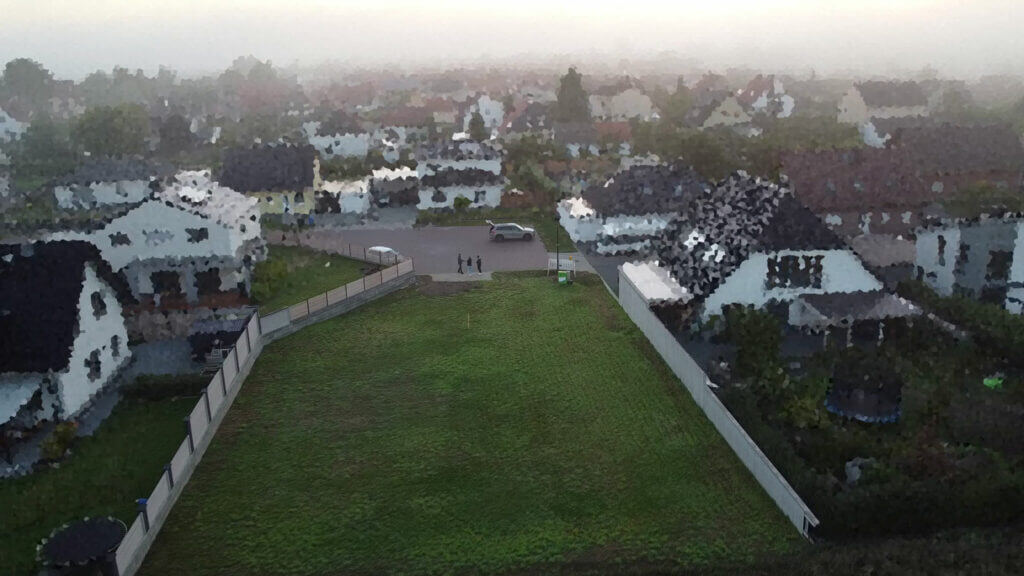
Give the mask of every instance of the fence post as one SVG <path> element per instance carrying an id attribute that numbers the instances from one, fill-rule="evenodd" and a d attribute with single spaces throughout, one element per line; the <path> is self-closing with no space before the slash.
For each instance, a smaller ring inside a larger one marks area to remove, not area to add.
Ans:
<path id="1" fill-rule="evenodd" d="M 166 464 L 164 467 L 164 470 L 167 476 L 169 488 L 173 490 L 174 486 L 174 481 L 172 469 L 170 464 Z"/>
<path id="2" fill-rule="evenodd" d="M 187 437 L 189 444 L 190 454 L 193 454 L 195 450 L 194 441 L 190 419 L 190 416 L 186 416 L 184 419 L 186 430 Z"/>
<path id="3" fill-rule="evenodd" d="M 226 388 L 226 379 L 224 375 L 223 367 L 223 365 L 220 371 L 220 377 L 222 388 L 222 392 L 225 398 L 227 393 Z"/>
<path id="4" fill-rule="evenodd" d="M 363 261 L 367 261 L 366 253 L 366 249 L 364 245 L 363 250 Z"/>
<path id="5" fill-rule="evenodd" d="M 140 498 L 136 500 L 137 506 L 137 511 L 142 514 L 144 529 L 144 533 L 148 533 L 150 526 L 147 507 L 148 499 L 146 498 Z"/>
<path id="6" fill-rule="evenodd" d="M 245 329 L 245 335 L 250 356 L 252 352 L 252 348 L 251 339 L 249 335 L 248 328 L 248 324 L 247 322 Z"/>
<path id="7" fill-rule="evenodd" d="M 348 251 L 347 256 L 351 257 L 351 243 L 348 243 Z"/>
<path id="8" fill-rule="evenodd" d="M 343 285 L 344 289 L 345 297 L 345 299 L 348 299 L 347 287 L 347 283 Z"/>
<path id="9" fill-rule="evenodd" d="M 383 276 L 383 272 L 382 270 L 378 273 L 380 277 L 380 285 L 383 285 L 384 281 Z"/>
<path id="10" fill-rule="evenodd" d="M 208 391 L 208 387 L 205 387 L 202 394 L 208 419 L 208 423 L 212 421 L 212 417 L 209 400 Z"/>
<path id="11" fill-rule="evenodd" d="M 232 348 L 233 353 L 234 351 L 234 356 L 236 367 L 236 378 L 240 371 L 240 367 L 237 350 L 237 345 Z"/>
<path id="12" fill-rule="evenodd" d="M 362 279 L 363 288 L 364 292 L 366 290 L 365 281 L 366 276 L 363 276 Z"/>
<path id="13" fill-rule="evenodd" d="M 310 313 L 310 308 L 309 299 L 307 299 L 306 301 L 307 313 L 307 317 Z"/>

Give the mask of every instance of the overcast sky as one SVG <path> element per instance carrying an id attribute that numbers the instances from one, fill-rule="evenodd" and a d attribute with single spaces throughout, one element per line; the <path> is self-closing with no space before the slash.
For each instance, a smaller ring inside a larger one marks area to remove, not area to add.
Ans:
<path id="1" fill-rule="evenodd" d="M 248 54 L 280 64 L 314 65 L 328 59 L 366 65 L 393 62 L 426 65 L 484 57 L 499 61 L 523 54 L 602 54 L 636 58 L 662 51 L 674 51 L 713 66 L 750 66 L 772 71 L 816 69 L 819 73 L 847 70 L 886 74 L 899 69 L 916 70 L 930 64 L 944 75 L 968 78 L 982 74 L 1024 71 L 1024 0 L 522 0 L 423 0 L 419 1 L 267 0 L 0 0 L 0 63 L 22 55 L 41 61 L 59 77 L 77 78 L 97 69 L 109 70 L 116 65 L 153 72 L 163 64 L 187 74 L 223 70 L 236 56 Z"/>

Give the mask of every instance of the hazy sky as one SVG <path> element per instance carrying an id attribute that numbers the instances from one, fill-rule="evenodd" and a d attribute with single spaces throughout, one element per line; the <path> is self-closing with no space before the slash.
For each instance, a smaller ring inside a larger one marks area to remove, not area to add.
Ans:
<path id="1" fill-rule="evenodd" d="M 278 63 L 312 65 L 328 59 L 363 65 L 394 61 L 418 65 L 482 57 L 511 61 L 516 54 L 583 54 L 592 52 L 636 58 L 662 51 L 676 51 L 712 66 L 745 65 L 771 70 L 805 70 L 812 67 L 821 72 L 850 69 L 881 73 L 932 65 L 946 76 L 971 77 L 983 73 L 1024 72 L 1024 0 L 617 0 L 423 0 L 419 1 L 267 0 L 0 0 L 0 63 L 22 55 L 42 61 L 59 77 L 78 78 L 96 69 L 110 70 L 115 64 L 154 72 L 161 63 L 188 74 L 224 69 L 237 55 L 249 54 Z"/>

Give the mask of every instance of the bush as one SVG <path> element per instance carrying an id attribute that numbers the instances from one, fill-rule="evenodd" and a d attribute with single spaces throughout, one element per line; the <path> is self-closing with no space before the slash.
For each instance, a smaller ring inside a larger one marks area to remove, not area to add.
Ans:
<path id="1" fill-rule="evenodd" d="M 263 301 L 276 291 L 278 283 L 288 276 L 288 266 L 285 261 L 277 259 L 269 259 L 257 264 L 253 273 L 252 282 L 251 295 L 254 300 L 258 302 Z"/>
<path id="2" fill-rule="evenodd" d="M 45 438 L 41 445 L 41 455 L 44 460 L 58 460 L 64 455 L 76 437 L 77 429 L 77 423 L 73 422 L 62 422 L 57 424 L 53 431 Z"/>
<path id="3" fill-rule="evenodd" d="M 124 398 L 154 401 L 176 397 L 191 396 L 199 396 L 211 380 L 212 376 L 199 374 L 173 374 L 171 375 L 140 375 L 130 384 L 121 388 L 121 393 Z"/>
<path id="4" fill-rule="evenodd" d="M 454 200 L 453 205 L 456 212 L 463 212 L 469 207 L 472 202 L 469 198 L 463 196 L 459 196 Z"/>

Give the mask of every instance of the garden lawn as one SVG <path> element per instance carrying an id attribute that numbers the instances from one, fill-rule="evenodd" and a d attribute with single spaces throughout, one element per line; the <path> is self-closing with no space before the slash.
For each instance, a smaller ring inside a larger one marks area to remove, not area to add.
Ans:
<path id="1" fill-rule="evenodd" d="M 801 548 L 803 541 L 736 458 L 651 347 L 593 275 L 583 275 L 573 286 L 559 287 L 539 274 L 496 274 L 495 282 L 426 285 L 397 292 L 342 316 L 314 325 L 266 347 L 142 567 L 143 575 L 205 575 L 406 574 L 589 571 L 620 573 L 627 568 L 737 566 Z"/>
<path id="2" fill-rule="evenodd" d="M 287 265 L 288 273 L 284 278 L 273 282 L 270 295 L 259 302 L 261 314 L 267 314 L 306 300 L 358 279 L 364 275 L 363 270 L 375 266 L 361 261 L 300 247 L 269 245 L 268 261 L 259 264 L 260 267 L 267 266 L 269 262 L 280 261 Z"/>
<path id="3" fill-rule="evenodd" d="M 34 574 L 36 545 L 54 529 L 64 523 L 88 516 L 115 516 L 130 525 L 136 517 L 135 499 L 148 496 L 161 477 L 164 465 L 168 463 L 184 437 L 183 419 L 195 405 L 196 398 L 148 402 L 123 400 L 92 437 L 78 438 L 72 446 L 72 454 L 56 468 L 45 468 L 25 477 L 0 480 L 0 575 Z"/>

